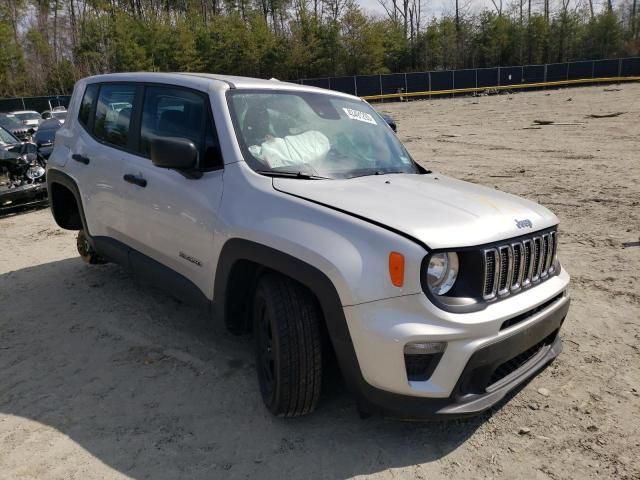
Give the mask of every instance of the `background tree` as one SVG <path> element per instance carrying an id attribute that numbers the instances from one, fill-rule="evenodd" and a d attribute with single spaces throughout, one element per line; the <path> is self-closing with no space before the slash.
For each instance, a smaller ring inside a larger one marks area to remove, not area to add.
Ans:
<path id="1" fill-rule="evenodd" d="M 482 9 L 472 0 L 456 0 L 437 17 L 428 17 L 429 0 L 379 0 L 383 14 L 371 15 L 358 6 L 357 0 L 0 0 L 0 96 L 70 93 L 76 79 L 99 73 L 138 70 L 163 71 L 201 71 L 285 79 L 424 70 L 514 65 L 640 55 L 638 0 L 621 0 L 617 3 L 576 0 L 492 0 L 491 8 Z"/>

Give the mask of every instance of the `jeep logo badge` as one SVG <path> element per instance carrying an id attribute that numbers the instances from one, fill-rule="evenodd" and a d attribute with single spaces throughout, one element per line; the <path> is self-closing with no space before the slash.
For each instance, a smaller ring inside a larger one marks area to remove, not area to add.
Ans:
<path id="1" fill-rule="evenodd" d="M 532 222 L 528 219 L 521 220 L 515 219 L 516 225 L 518 229 L 527 228 L 533 228 L 533 226 Z"/>

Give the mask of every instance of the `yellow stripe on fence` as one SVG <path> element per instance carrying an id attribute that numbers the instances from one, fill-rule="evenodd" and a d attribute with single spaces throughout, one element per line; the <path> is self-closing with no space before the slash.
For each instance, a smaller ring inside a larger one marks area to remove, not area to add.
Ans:
<path id="1" fill-rule="evenodd" d="M 375 95 L 365 96 L 361 97 L 366 100 L 377 100 L 404 97 L 441 95 L 446 94 L 465 93 L 482 92 L 490 89 L 501 90 L 506 90 L 532 88 L 551 86 L 558 86 L 591 83 L 614 83 L 628 81 L 640 81 L 640 76 L 633 76 L 629 77 L 606 77 L 585 79 L 567 80 L 549 82 L 527 83 L 522 84 L 479 87 L 456 89 L 403 93 Z"/>

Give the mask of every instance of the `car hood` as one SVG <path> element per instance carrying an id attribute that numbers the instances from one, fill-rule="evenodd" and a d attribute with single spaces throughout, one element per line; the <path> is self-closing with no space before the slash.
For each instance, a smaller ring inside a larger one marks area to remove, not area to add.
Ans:
<path id="1" fill-rule="evenodd" d="M 273 178 L 273 185 L 276 190 L 290 194 L 352 214 L 402 232 L 424 243 L 432 249 L 474 246 L 514 237 L 556 225 L 559 221 L 554 214 L 537 203 L 500 191 L 447 177 L 439 174 L 387 174 L 336 180 L 304 180 L 292 178 Z"/>

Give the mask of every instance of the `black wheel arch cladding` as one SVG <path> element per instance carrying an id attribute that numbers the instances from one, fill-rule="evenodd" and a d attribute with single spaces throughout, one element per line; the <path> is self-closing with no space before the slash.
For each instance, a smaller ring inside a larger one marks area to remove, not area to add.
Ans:
<path id="1" fill-rule="evenodd" d="M 60 206 L 56 204 L 56 199 L 53 193 L 57 188 L 61 187 L 66 189 L 71 193 L 75 200 L 78 213 L 80 218 L 81 228 L 73 228 L 73 230 L 83 229 L 91 241 L 91 236 L 88 229 L 80 193 L 79 189 L 75 181 L 68 175 L 56 169 L 49 168 L 47 172 L 47 187 L 50 193 L 50 206 L 54 218 L 59 226 L 66 229 L 72 229 L 61 225 L 61 217 Z"/>
<path id="2" fill-rule="evenodd" d="M 230 306 L 226 303 L 229 276 L 236 262 L 246 260 L 253 262 L 264 268 L 283 274 L 308 288 L 316 298 L 320 306 L 324 321 L 342 373 L 349 388 L 353 387 L 358 392 L 360 386 L 365 382 L 361 374 L 339 295 L 332 281 L 319 269 L 293 256 L 267 246 L 243 239 L 230 239 L 224 244 L 219 257 L 214 286 L 214 305 L 216 317 L 225 321 L 228 326 L 231 320 L 227 318 Z"/>

